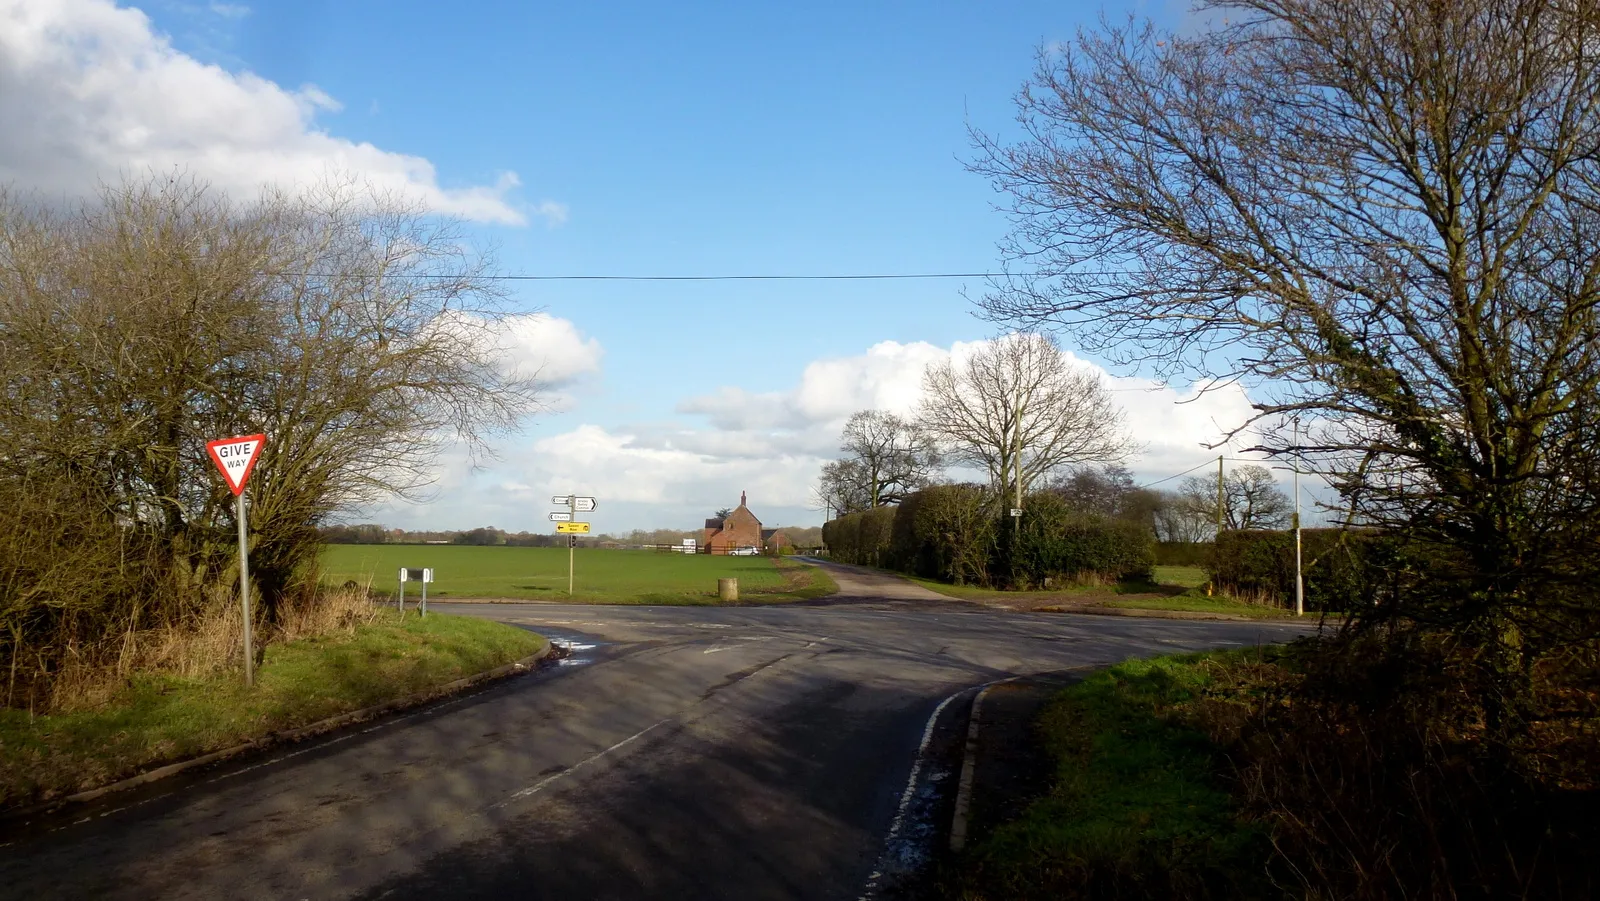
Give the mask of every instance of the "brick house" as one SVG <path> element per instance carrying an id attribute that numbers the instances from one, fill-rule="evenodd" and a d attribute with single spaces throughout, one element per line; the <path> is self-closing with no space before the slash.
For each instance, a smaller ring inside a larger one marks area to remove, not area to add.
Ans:
<path id="1" fill-rule="evenodd" d="M 701 544 L 709 554 L 726 554 L 733 550 L 741 548 L 754 548 L 758 551 L 764 549 L 763 532 L 760 521 L 748 509 L 745 495 L 742 491 L 740 505 L 724 519 L 706 519 Z"/>

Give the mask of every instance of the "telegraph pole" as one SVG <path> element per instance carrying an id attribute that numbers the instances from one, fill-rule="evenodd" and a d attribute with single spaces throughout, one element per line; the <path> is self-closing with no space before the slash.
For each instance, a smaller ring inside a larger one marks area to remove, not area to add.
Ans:
<path id="1" fill-rule="evenodd" d="M 1296 456 L 1294 460 L 1293 484 L 1295 500 L 1293 519 L 1295 538 L 1295 611 L 1297 616 L 1304 616 L 1304 596 L 1302 566 L 1301 500 L 1299 484 L 1298 455 L 1299 426 L 1297 421 L 1295 430 L 1296 440 Z"/>
<path id="2" fill-rule="evenodd" d="M 1219 454 L 1218 461 L 1216 514 L 1216 533 L 1218 544 L 1224 527 L 1224 501 L 1225 491 L 1224 487 L 1223 456 Z"/>

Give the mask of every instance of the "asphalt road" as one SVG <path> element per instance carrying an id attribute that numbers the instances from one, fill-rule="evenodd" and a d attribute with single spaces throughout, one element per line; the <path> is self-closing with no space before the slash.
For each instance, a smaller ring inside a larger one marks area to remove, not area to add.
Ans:
<path id="1" fill-rule="evenodd" d="M 74 809 L 70 817 L 14 826 L 0 850 L 0 895 L 9 898 L 265 898 L 854 899 L 875 894 L 917 860 L 943 773 L 918 762 L 934 733 L 959 728 L 965 689 L 1014 675 L 1054 672 L 1181 650 L 1254 644 L 1304 634 L 1295 626 L 1007 613 L 961 605 L 886 576 L 839 572 L 842 594 L 819 604 L 738 608 L 691 608 L 452 604 L 434 609 L 521 624 L 574 647 L 574 656 L 559 665 L 400 717 Z"/>

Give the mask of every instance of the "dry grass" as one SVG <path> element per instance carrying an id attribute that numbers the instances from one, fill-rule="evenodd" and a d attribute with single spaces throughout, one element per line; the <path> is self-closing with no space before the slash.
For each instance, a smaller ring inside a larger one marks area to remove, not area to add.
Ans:
<path id="1" fill-rule="evenodd" d="M 242 608 L 233 592 L 214 587 L 203 612 L 188 623 L 127 632 L 114 642 L 97 649 L 69 645 L 60 667 L 52 676 L 48 696 L 29 708 L 42 712 L 71 712 L 100 708 L 125 689 L 135 674 L 199 679 L 242 668 L 243 649 Z M 285 600 L 277 626 L 267 630 L 257 621 L 254 640 L 258 657 L 265 645 L 333 634 L 353 635 L 357 627 L 375 622 L 381 610 L 368 593 L 367 585 L 359 585 L 300 592 Z"/>
<path id="2" fill-rule="evenodd" d="M 1481 692 L 1474 688 L 1471 656 L 1441 640 L 1430 638 L 1398 646 L 1374 639 L 1347 640 L 1253 660 L 1226 656 L 1194 662 L 1209 684 L 1203 695 L 1169 710 L 1167 714 L 1203 732 L 1228 755 L 1234 790 L 1248 816 L 1269 828 L 1277 851 L 1276 878 L 1296 897 L 1339 899 L 1590 898 L 1600 885 L 1587 855 L 1599 838 L 1600 692 L 1596 690 L 1595 648 L 1577 648 L 1541 663 L 1533 715 L 1525 740 L 1512 747 L 1491 746 L 1484 735 Z"/>

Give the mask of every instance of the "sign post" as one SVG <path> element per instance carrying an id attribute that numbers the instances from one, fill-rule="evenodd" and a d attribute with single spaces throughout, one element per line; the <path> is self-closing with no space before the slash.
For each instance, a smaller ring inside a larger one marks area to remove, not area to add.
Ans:
<path id="1" fill-rule="evenodd" d="M 596 507 L 595 497 L 568 495 L 552 497 L 552 504 L 567 506 L 567 511 L 551 512 L 548 517 L 556 523 L 556 533 L 568 535 L 569 560 L 569 597 L 573 594 L 574 584 L 574 558 L 577 541 L 576 535 L 590 533 L 590 523 L 574 521 L 574 514 L 578 512 L 592 512 Z"/>
<path id="2" fill-rule="evenodd" d="M 429 568 L 409 568 L 403 567 L 398 570 L 399 589 L 398 594 L 398 611 L 403 614 L 404 610 L 405 586 L 408 581 L 413 581 L 421 583 L 420 617 L 426 618 L 427 585 L 433 581 L 433 570 Z"/>
<path id="3" fill-rule="evenodd" d="M 245 677 L 247 686 L 253 687 L 252 615 L 249 594 L 248 536 L 244 490 L 265 441 L 264 433 L 247 436 L 219 439 L 206 443 L 208 453 L 228 484 L 235 497 L 239 554 L 240 592 L 243 615 L 243 634 Z"/>

